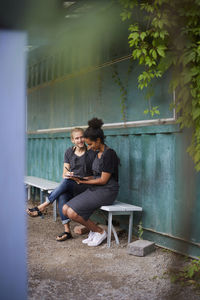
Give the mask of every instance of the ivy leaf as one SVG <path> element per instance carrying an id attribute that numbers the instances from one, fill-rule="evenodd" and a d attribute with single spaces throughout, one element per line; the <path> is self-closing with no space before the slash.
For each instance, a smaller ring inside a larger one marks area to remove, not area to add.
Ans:
<path id="1" fill-rule="evenodd" d="M 165 52 L 163 51 L 167 48 L 166 47 L 161 45 L 157 47 L 157 51 L 158 53 L 161 57 L 165 57 Z"/>
<path id="2" fill-rule="evenodd" d="M 157 58 L 157 54 L 155 50 L 153 50 L 152 53 L 153 58 L 156 60 Z"/>
<path id="3" fill-rule="evenodd" d="M 142 32 L 140 35 L 141 40 L 143 41 L 147 35 L 146 32 Z"/>
<path id="4" fill-rule="evenodd" d="M 129 31 L 130 31 L 134 32 L 139 31 L 138 26 L 137 24 L 133 24 L 135 25 L 130 25 L 129 27 Z"/>
<path id="5" fill-rule="evenodd" d="M 190 71 L 191 75 L 194 76 L 198 75 L 199 73 L 199 67 L 193 67 Z"/>
<path id="6" fill-rule="evenodd" d="M 134 32 L 130 34 L 128 38 L 130 39 L 137 40 L 139 37 L 139 33 L 138 32 Z"/>
<path id="7" fill-rule="evenodd" d="M 191 51 L 187 52 L 185 55 L 184 53 L 182 60 L 185 67 L 188 63 L 189 63 L 195 60 L 196 55 L 195 51 Z"/>
<path id="8" fill-rule="evenodd" d="M 196 109 L 195 110 L 193 113 L 193 120 L 196 120 L 199 116 L 200 118 L 200 107 Z"/>

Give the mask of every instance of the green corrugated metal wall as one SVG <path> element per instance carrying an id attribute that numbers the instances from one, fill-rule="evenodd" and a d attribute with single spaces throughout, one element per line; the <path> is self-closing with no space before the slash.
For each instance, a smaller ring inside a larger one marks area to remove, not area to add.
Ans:
<path id="1" fill-rule="evenodd" d="M 28 130 L 31 131 L 47 128 L 55 128 L 80 125 L 86 125 L 89 118 L 96 115 L 104 119 L 104 123 L 121 122 L 123 118 L 121 105 L 122 99 L 119 85 L 115 83 L 113 77 L 114 71 L 113 66 L 117 66 L 120 78 L 124 86 L 128 78 L 128 85 L 126 89 L 127 93 L 127 98 L 125 102 L 126 108 L 125 112 L 126 116 L 126 121 L 137 121 L 143 119 L 148 119 L 152 117 L 144 114 L 144 110 L 149 108 L 149 104 L 145 97 L 145 93 L 137 90 L 137 83 L 138 67 L 134 66 L 131 74 L 127 75 L 127 70 L 130 63 L 129 58 L 124 61 L 115 63 L 111 61 L 109 66 L 105 66 L 98 69 L 94 69 L 83 74 L 81 72 L 68 74 L 65 78 L 61 77 L 57 79 L 57 82 L 52 82 L 46 86 L 42 86 L 34 89 L 30 89 L 28 103 Z M 151 98 L 151 106 L 159 106 L 160 114 L 153 117 L 155 118 L 168 118 L 173 116 L 173 111 L 169 110 L 169 106 L 173 99 L 173 95 L 168 93 L 167 88 L 168 79 L 156 82 L 154 89 L 155 94 Z"/>
<path id="2" fill-rule="evenodd" d="M 196 183 L 200 178 L 196 176 L 189 157 L 185 152 L 185 140 L 176 125 L 163 125 L 157 126 L 124 129 L 118 130 L 105 130 L 107 144 L 116 150 L 121 160 L 120 173 L 120 192 L 118 198 L 121 201 L 142 206 L 144 210 L 142 220 L 143 225 L 146 229 L 145 236 L 166 247 L 195 256 L 199 255 L 199 246 L 190 243 L 200 243 L 200 225 L 198 221 L 199 209 L 199 198 L 200 190 Z M 30 135 L 28 141 L 28 174 L 42 177 L 58 181 L 62 180 L 61 179 L 63 160 L 63 154 L 66 148 L 70 145 L 69 133 L 56 133 L 58 134 L 34 135 Z M 185 243 L 184 239 L 191 242 Z"/>
<path id="3" fill-rule="evenodd" d="M 48 46 L 32 52 L 29 58 L 28 78 L 27 129 L 29 133 L 27 139 L 27 174 L 60 181 L 62 173 L 64 150 L 71 145 L 68 132 L 41 134 L 37 130 L 86 125 L 88 120 L 94 116 L 102 118 L 105 123 L 114 123 L 122 121 L 121 102 L 122 98 L 120 88 L 114 81 L 113 75 L 116 69 L 119 73 L 120 79 L 127 93 L 126 103 L 126 121 L 138 121 L 152 118 L 142 112 L 150 106 L 159 106 L 160 114 L 153 118 L 172 118 L 174 112 L 168 109 L 173 97 L 168 91 L 168 77 L 156 82 L 154 86 L 155 94 L 151 96 L 151 104 L 145 98 L 145 93 L 137 90 L 137 76 L 140 69 L 134 64 L 131 74 L 127 73 L 130 64 L 127 40 L 127 26 L 123 27 L 120 21 L 119 10 L 115 16 L 111 16 L 113 10 L 104 8 L 103 12 L 93 15 L 87 25 L 79 20 L 68 24 L 67 39 L 62 43 L 57 43 L 52 47 Z M 107 144 L 115 149 L 121 159 L 120 174 L 120 187 L 119 200 L 143 206 L 142 223 L 145 229 L 144 236 L 166 247 L 195 256 L 200 255 L 200 224 L 199 220 L 200 208 L 200 175 L 195 173 L 193 163 L 186 152 L 188 133 L 181 133 L 177 125 L 167 125 L 147 126 L 106 130 Z M 120 223 L 123 227 L 123 217 Z"/>

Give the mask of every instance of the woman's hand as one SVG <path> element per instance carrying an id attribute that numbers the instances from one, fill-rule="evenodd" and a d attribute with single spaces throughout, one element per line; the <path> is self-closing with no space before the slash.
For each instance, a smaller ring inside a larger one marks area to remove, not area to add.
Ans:
<path id="1" fill-rule="evenodd" d="M 81 180 L 79 178 L 75 177 L 73 177 L 69 178 L 73 180 L 78 184 L 82 183 L 81 182 Z"/>
<path id="2" fill-rule="evenodd" d="M 75 172 L 67 172 L 69 171 L 65 172 L 64 176 L 65 178 L 69 178 L 73 177 L 74 173 Z"/>
<path id="3" fill-rule="evenodd" d="M 83 184 L 87 182 L 90 178 L 91 177 L 85 177 L 81 178 L 75 177 L 74 178 L 73 176 L 69 178 L 73 180 L 78 184 L 82 184 L 81 183 Z"/>
<path id="4" fill-rule="evenodd" d="M 82 180 L 78 178 L 73 177 L 72 179 L 76 181 L 78 183 L 99 185 L 105 185 L 109 180 L 111 176 L 111 173 L 103 172 L 101 173 L 101 177 L 97 178 L 94 179 L 92 175 L 92 177 L 88 177 L 88 178 L 87 180 Z M 83 179 L 87 178 L 87 177 L 83 177 L 85 178 Z"/>
<path id="5" fill-rule="evenodd" d="M 83 177 L 84 180 L 89 180 L 94 179 L 94 176 L 86 176 L 88 177 Z"/>

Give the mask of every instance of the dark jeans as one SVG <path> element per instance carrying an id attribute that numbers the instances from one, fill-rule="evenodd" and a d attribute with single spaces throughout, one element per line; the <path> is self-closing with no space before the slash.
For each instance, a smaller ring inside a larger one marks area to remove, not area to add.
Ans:
<path id="1" fill-rule="evenodd" d="M 63 215 L 62 211 L 63 205 L 67 203 L 71 198 L 73 198 L 74 187 L 76 184 L 73 180 L 67 179 L 63 179 L 63 180 L 59 186 L 51 192 L 51 193 L 48 198 L 47 202 L 52 204 L 57 198 L 58 202 L 58 206 L 60 215 L 62 222 L 62 224 L 66 224 L 66 223 L 70 222 L 70 219 Z"/>

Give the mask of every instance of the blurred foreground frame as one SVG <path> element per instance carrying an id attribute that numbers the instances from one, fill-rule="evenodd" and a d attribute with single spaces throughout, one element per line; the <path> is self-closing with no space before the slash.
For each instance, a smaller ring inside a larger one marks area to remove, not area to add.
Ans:
<path id="1" fill-rule="evenodd" d="M 0 185 L 2 193 L 2 203 L 0 213 L 0 223 L 1 227 L 0 238 L 2 242 L 1 247 L 0 263 L 1 267 L 0 276 L 0 280 L 1 298 L 5 300 L 15 299 L 23 300 L 27 299 L 27 281 L 26 258 L 26 227 L 25 206 L 24 176 L 25 166 L 25 122 L 26 68 L 26 52 L 24 51 L 27 44 L 27 35 L 28 31 L 38 19 L 42 20 L 43 26 L 49 26 L 54 15 L 53 8 L 59 7 L 59 1 L 40 1 L 13 1 L 8 0 L 0 2 L 0 62 L 1 66 L 0 75 L 0 93 L 1 101 L 0 136 L 1 140 L 0 159 L 1 170 L 0 171 Z M 12 207 L 15 212 L 10 219 L 8 213 Z M 37 9 L 41 3 L 46 6 L 46 10 Z M 14 173 L 13 179 L 9 180 L 10 176 Z M 48 9 L 50 4 L 52 9 Z"/>

